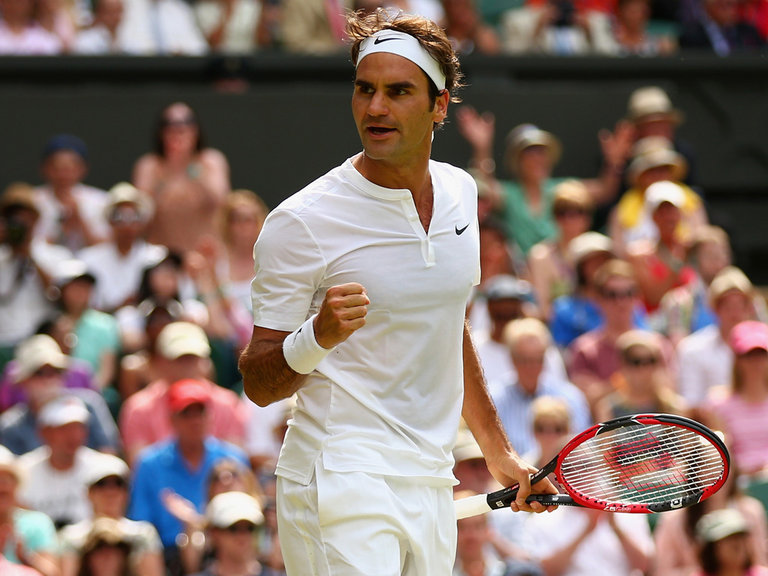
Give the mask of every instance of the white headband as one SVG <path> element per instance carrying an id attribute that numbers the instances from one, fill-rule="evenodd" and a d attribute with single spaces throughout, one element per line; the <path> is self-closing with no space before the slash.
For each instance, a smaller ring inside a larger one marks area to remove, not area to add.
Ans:
<path id="1" fill-rule="evenodd" d="M 396 30 L 386 29 L 377 32 L 373 35 L 365 39 L 361 43 L 356 64 L 356 68 L 364 58 L 370 54 L 383 52 L 398 55 L 411 61 L 422 69 L 433 82 L 440 91 L 444 90 L 446 79 L 438 63 L 414 36 Z"/>

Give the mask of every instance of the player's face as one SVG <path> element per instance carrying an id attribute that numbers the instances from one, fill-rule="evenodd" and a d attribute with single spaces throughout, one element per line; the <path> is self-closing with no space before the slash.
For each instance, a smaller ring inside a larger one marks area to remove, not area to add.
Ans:
<path id="1" fill-rule="evenodd" d="M 447 92 L 440 93 L 433 107 L 429 97 L 429 82 L 423 71 L 413 62 L 397 55 L 386 53 L 377 53 L 365 57 L 358 67 L 352 101 L 353 115 L 367 158 L 400 165 L 429 156 L 434 123 L 442 121 L 447 113 L 448 97 Z"/>

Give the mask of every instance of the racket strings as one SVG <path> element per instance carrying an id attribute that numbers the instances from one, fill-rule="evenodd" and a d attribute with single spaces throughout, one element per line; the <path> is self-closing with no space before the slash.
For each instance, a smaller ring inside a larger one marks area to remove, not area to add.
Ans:
<path id="1" fill-rule="evenodd" d="M 703 437 L 687 429 L 674 426 L 655 425 L 625 427 L 596 436 L 584 442 L 564 458 L 561 464 L 561 477 L 573 490 L 588 498 L 618 503 L 659 503 L 694 495 L 715 484 L 723 475 L 725 466 L 718 450 Z"/>

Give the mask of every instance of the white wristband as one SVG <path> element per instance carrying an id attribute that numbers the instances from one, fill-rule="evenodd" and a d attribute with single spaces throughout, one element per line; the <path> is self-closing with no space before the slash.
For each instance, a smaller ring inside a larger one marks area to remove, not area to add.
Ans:
<path id="1" fill-rule="evenodd" d="M 308 374 L 314 370 L 317 366 L 332 350 L 324 348 L 317 343 L 314 332 L 313 321 L 317 315 L 313 315 L 301 325 L 298 329 L 287 336 L 283 342 L 283 353 L 287 363 L 291 369 L 300 374 Z"/>

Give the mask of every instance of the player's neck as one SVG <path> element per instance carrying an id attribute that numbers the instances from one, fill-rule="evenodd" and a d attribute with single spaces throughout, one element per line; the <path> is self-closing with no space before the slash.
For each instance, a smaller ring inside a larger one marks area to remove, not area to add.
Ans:
<path id="1" fill-rule="evenodd" d="M 415 202 L 418 205 L 425 190 L 431 191 L 431 180 L 429 170 L 429 154 L 414 160 L 410 160 L 406 162 L 382 159 L 373 159 L 364 152 L 354 159 L 353 163 L 356 169 L 369 181 L 379 186 L 392 189 L 407 189 L 411 191 Z"/>

